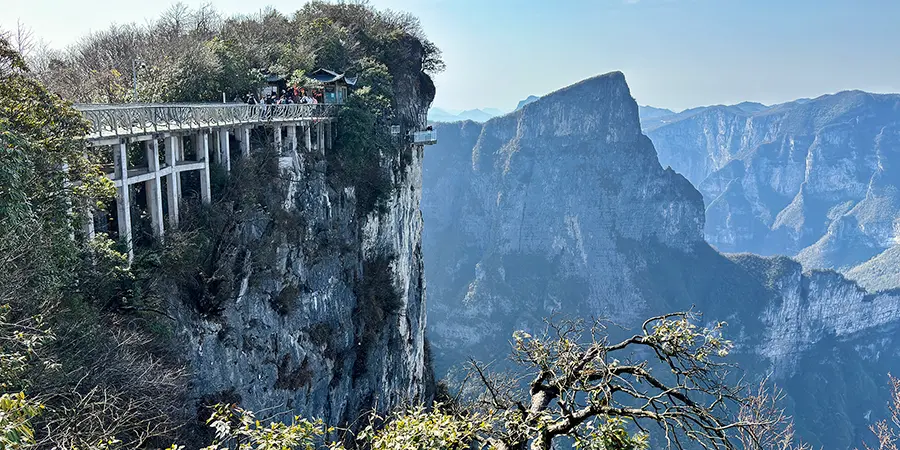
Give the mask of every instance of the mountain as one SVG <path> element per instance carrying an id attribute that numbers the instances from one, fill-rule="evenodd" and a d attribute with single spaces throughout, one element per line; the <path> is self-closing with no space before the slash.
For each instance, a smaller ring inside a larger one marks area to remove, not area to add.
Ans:
<path id="1" fill-rule="evenodd" d="M 891 247 L 900 230 L 900 96 L 849 91 L 769 107 L 755 103 L 697 108 L 645 124 L 644 129 L 658 150 L 660 162 L 687 177 L 704 195 L 706 210 L 705 234 L 710 243 L 722 251 L 795 255 L 808 268 L 832 268 L 846 271 Z"/>
<path id="2" fill-rule="evenodd" d="M 521 109 L 525 106 L 538 100 L 540 98 L 538 97 L 533 95 L 529 95 L 526 99 L 520 101 L 517 105 L 515 110 L 517 111 Z"/>
<path id="3" fill-rule="evenodd" d="M 484 122 L 495 116 L 480 109 L 469 109 L 471 110 L 466 110 L 458 114 L 459 120 L 470 120 L 478 122 Z"/>
<path id="4" fill-rule="evenodd" d="M 642 122 L 647 119 L 652 119 L 661 117 L 670 116 L 676 114 L 674 111 L 668 109 L 662 108 L 657 108 L 649 106 L 639 106 L 639 116 Z"/>
<path id="5" fill-rule="evenodd" d="M 900 245 L 896 245 L 886 250 L 868 261 L 853 268 L 846 273 L 847 277 L 856 281 L 862 286 L 871 291 L 880 291 L 894 289 L 900 289 Z"/>
<path id="6" fill-rule="evenodd" d="M 460 120 L 457 114 L 448 111 L 437 107 L 433 107 L 428 110 L 427 116 L 429 122 L 454 122 Z"/>
<path id="7" fill-rule="evenodd" d="M 472 122 L 437 125 L 440 142 L 426 151 L 423 179 L 422 211 L 425 222 L 423 249 L 429 299 L 429 334 L 439 375 L 469 357 L 503 362 L 513 330 L 536 331 L 547 316 L 604 317 L 621 326 L 609 332 L 625 334 L 645 318 L 660 313 L 693 308 L 704 313 L 704 322 L 728 321 L 728 335 L 738 343 L 733 356 L 753 381 L 770 375 L 787 392 L 786 406 L 796 417 L 798 433 L 815 446 L 850 448 L 861 442 L 873 420 L 886 416 L 882 401 L 887 389 L 887 372 L 900 370 L 900 344 L 894 337 L 900 328 L 900 292 L 869 293 L 834 271 L 804 271 L 800 264 L 787 258 L 720 254 L 704 240 L 705 206 L 701 193 L 682 175 L 660 165 L 653 143 L 642 133 L 638 108 L 621 73 L 613 73 L 586 80 L 548 95 L 515 112 L 480 124 Z"/>
<path id="8" fill-rule="evenodd" d="M 483 109 L 473 109 L 467 110 L 454 114 L 446 110 L 438 108 L 431 108 L 428 113 L 428 122 L 455 122 L 469 120 L 479 122 L 483 122 L 502 114 L 502 111 L 495 108 Z"/>
<path id="9" fill-rule="evenodd" d="M 651 107 L 652 106 L 639 106 L 639 115 L 641 122 L 642 128 L 650 127 L 665 123 L 668 118 L 676 114 L 675 112 L 668 109 Z"/>

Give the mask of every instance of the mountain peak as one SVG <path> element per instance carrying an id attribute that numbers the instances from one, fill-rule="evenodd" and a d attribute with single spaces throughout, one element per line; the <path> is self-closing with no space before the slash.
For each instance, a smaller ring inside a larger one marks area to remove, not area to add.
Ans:
<path id="1" fill-rule="evenodd" d="M 522 132 L 530 135 L 551 136 L 578 136 L 595 139 L 602 136 L 607 142 L 634 142 L 641 136 L 640 122 L 638 114 L 638 105 L 632 97 L 624 75 L 619 71 L 593 77 L 555 91 L 540 98 L 517 112 L 522 123 Z"/>
<path id="2" fill-rule="evenodd" d="M 538 96 L 530 95 L 525 99 L 520 101 L 515 109 L 515 111 L 517 111 L 521 109 L 525 106 L 538 100 L 539 98 Z"/>

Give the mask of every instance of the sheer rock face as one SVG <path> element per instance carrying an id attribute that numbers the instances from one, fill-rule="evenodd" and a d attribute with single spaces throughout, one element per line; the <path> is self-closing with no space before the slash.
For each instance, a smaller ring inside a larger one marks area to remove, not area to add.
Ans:
<path id="1" fill-rule="evenodd" d="M 513 330 L 540 330 L 543 319 L 557 313 L 567 317 L 606 317 L 630 330 L 652 314 L 692 308 L 703 313 L 706 321 L 727 320 L 727 335 L 737 343 L 734 358 L 753 380 L 772 374 L 788 392 L 788 409 L 798 415 L 798 429 L 812 444 L 828 443 L 828 448 L 849 448 L 862 441 L 870 417 L 862 405 L 882 405 L 876 399 L 885 393 L 887 371 L 900 369 L 897 357 L 900 347 L 891 337 L 900 327 L 900 292 L 870 294 L 833 271 L 804 272 L 800 264 L 787 258 L 720 254 L 703 240 L 704 206 L 700 193 L 678 174 L 659 165 L 654 148 L 638 127 L 638 109 L 621 74 L 615 73 L 591 79 L 544 97 L 509 115 L 480 124 L 466 123 L 438 125 L 439 144 L 426 149 L 423 201 L 425 223 L 424 250 L 429 291 L 429 330 L 439 374 L 471 356 L 483 360 L 504 360 Z M 727 163 L 714 181 L 723 190 L 747 201 L 748 187 L 737 181 L 752 169 Z M 786 193 L 795 175 L 785 168 L 777 184 Z M 826 412 L 838 410 L 852 415 L 833 420 Z M 830 395 L 819 395 L 815 389 L 827 384 Z"/>
<path id="2" fill-rule="evenodd" d="M 197 404 L 231 400 L 250 410 L 293 411 L 307 417 L 321 418 L 334 425 L 351 423 L 375 406 L 382 411 L 410 401 L 423 401 L 426 387 L 424 276 L 421 248 L 422 220 L 420 209 L 423 147 L 399 144 L 393 154 L 382 155 L 381 166 L 390 168 L 393 188 L 385 207 L 360 218 L 354 187 L 335 189 L 326 177 L 327 164 L 323 156 L 299 149 L 297 154 L 279 158 L 280 176 L 270 182 L 278 207 L 240 225 L 241 247 L 233 272 L 235 288 L 227 294 L 222 313 L 202 316 L 179 301 L 173 306 L 193 374 L 192 389 Z M 427 75 L 415 71 L 408 76 L 395 76 L 398 119 L 421 130 L 435 90 Z"/>
<path id="3" fill-rule="evenodd" d="M 699 108 L 648 122 L 645 130 L 656 146 L 662 163 L 685 175 L 703 194 L 707 206 L 706 238 L 721 251 L 746 251 L 768 255 L 781 254 L 796 255 L 806 268 L 848 269 L 869 259 L 893 245 L 897 239 L 897 219 L 900 214 L 900 176 L 897 165 L 900 158 L 900 95 L 876 95 L 854 91 L 764 108 L 743 108 L 739 105 Z"/>
<path id="4" fill-rule="evenodd" d="M 427 150 L 425 197 L 431 200 L 425 203 L 428 283 L 438 301 L 429 306 L 434 314 L 430 326 L 436 337 L 434 343 L 438 352 L 459 350 L 457 338 L 471 346 L 503 344 L 509 339 L 509 330 L 494 322 L 505 317 L 522 324 L 533 323 L 563 306 L 577 305 L 582 311 L 625 320 L 637 318 L 647 309 L 636 282 L 627 269 L 630 243 L 649 241 L 686 252 L 702 240 L 703 213 L 701 197 L 684 178 L 659 166 L 651 142 L 640 132 L 636 106 L 621 72 L 590 79 L 547 96 L 511 114 L 480 125 L 469 122 L 438 127 L 439 144 Z M 546 279 L 531 276 L 534 266 L 546 269 Z"/>

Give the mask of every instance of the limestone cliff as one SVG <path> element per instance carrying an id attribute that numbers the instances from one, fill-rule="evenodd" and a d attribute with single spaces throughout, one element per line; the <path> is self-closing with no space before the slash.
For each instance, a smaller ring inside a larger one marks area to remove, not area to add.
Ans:
<path id="1" fill-rule="evenodd" d="M 770 255 L 777 254 L 796 255 L 807 268 L 848 269 L 873 257 L 896 242 L 900 209 L 899 178 L 897 173 L 900 109 L 900 96 L 851 91 L 769 107 L 740 105 L 699 108 L 645 121 L 645 130 L 656 146 L 662 162 L 686 176 L 704 195 L 707 210 L 706 235 L 709 242 L 723 251 L 746 251 Z"/>
<path id="2" fill-rule="evenodd" d="M 172 306 L 178 320 L 177 336 L 184 345 L 192 375 L 193 402 L 234 401 L 251 410 L 292 411 L 336 425 L 350 424 L 372 407 L 384 410 L 408 401 L 423 400 L 426 373 L 424 339 L 425 319 L 423 263 L 421 249 L 422 218 L 419 207 L 422 177 L 422 147 L 397 139 L 390 150 L 376 156 L 367 173 L 384 173 L 391 187 L 378 206 L 366 211 L 360 200 L 365 185 L 340 182 L 332 174 L 331 164 L 351 150 L 342 147 L 340 135 L 351 125 L 339 120 L 336 126 L 337 144 L 329 155 L 303 150 L 277 158 L 278 168 L 266 184 L 260 210 L 236 226 L 235 255 L 226 266 L 227 280 L 217 311 L 198 311 L 176 296 Z M 419 63 L 406 72 L 393 74 L 395 123 L 401 123 L 407 130 L 424 128 L 426 115 L 435 91 L 430 78 L 421 71 L 421 56 L 409 58 Z"/>
<path id="3" fill-rule="evenodd" d="M 864 398 L 874 401 L 886 389 L 886 372 L 893 369 L 900 344 L 889 338 L 900 325 L 900 296 L 895 291 L 872 295 L 833 272 L 804 272 L 799 264 L 786 258 L 763 258 L 751 255 L 721 255 L 704 241 L 704 198 L 687 180 L 670 169 L 663 169 L 648 138 L 641 133 L 637 107 L 620 72 L 593 78 L 548 95 L 514 113 L 479 124 L 470 123 L 439 125 L 440 143 L 426 151 L 423 205 L 426 227 L 423 244 L 429 288 L 429 333 L 441 371 L 471 356 L 486 360 L 502 360 L 508 352 L 509 335 L 516 329 L 535 330 L 550 315 L 607 317 L 629 329 L 650 315 L 691 308 L 704 313 L 704 320 L 727 320 L 728 334 L 738 344 L 734 358 L 753 380 L 773 373 L 779 384 L 788 387 L 788 407 L 797 415 L 798 427 L 813 444 L 829 443 L 829 448 L 847 448 L 861 441 L 871 416 L 864 411 L 840 421 L 824 418 L 829 410 L 856 411 Z M 821 396 L 814 390 L 827 383 L 831 396 Z M 836 348 L 865 349 L 832 354 Z"/>

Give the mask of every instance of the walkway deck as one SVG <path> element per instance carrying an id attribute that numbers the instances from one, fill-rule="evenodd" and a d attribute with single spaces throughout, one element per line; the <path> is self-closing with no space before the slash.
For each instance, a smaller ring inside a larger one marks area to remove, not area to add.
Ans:
<path id="1" fill-rule="evenodd" d="M 289 123 L 332 119 L 339 105 L 317 104 L 251 105 L 236 103 L 167 103 L 165 104 L 124 104 L 120 105 L 100 104 L 76 104 L 75 108 L 83 114 L 92 124 L 89 134 L 84 137 L 87 141 L 98 141 L 113 138 L 122 138 L 166 132 L 181 132 L 219 127 Z"/>

